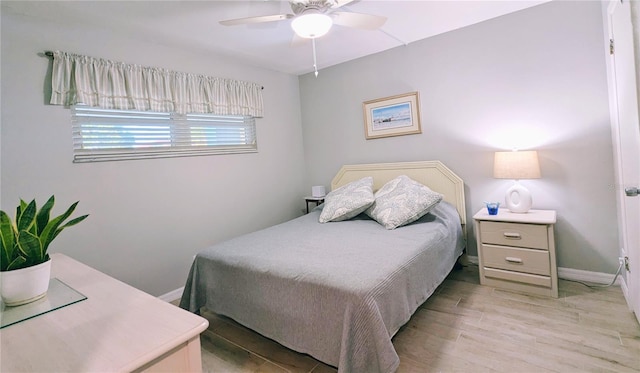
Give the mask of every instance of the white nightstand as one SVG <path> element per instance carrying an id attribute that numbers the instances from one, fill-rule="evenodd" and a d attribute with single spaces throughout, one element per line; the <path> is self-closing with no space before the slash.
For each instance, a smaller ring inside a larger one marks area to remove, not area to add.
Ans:
<path id="1" fill-rule="evenodd" d="M 475 226 L 478 248 L 479 270 L 481 284 L 505 289 L 558 298 L 558 287 L 556 257 L 554 235 L 554 225 L 556 221 L 556 212 L 552 210 L 531 210 L 527 213 L 512 213 L 505 209 L 500 209 L 498 215 L 489 215 L 485 207 L 474 215 Z"/>

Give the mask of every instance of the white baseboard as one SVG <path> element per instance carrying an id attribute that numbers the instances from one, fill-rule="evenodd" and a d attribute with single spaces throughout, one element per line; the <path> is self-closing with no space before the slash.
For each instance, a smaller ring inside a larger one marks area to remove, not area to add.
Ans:
<path id="1" fill-rule="evenodd" d="M 620 282 L 620 286 L 625 299 L 626 300 L 627 300 L 628 309 L 632 312 L 634 312 L 634 311 L 629 300 L 629 292 L 628 287 L 624 278 L 620 277 L 618 281 L 616 282 Z"/>
<path id="2" fill-rule="evenodd" d="M 615 278 L 615 274 L 587 271 L 569 268 L 558 267 L 558 277 L 561 279 L 587 282 L 597 284 L 609 284 Z M 468 263 L 479 264 L 477 256 L 467 256 Z M 622 282 L 622 278 L 620 275 L 616 281 L 615 285 L 621 286 Z"/>
<path id="3" fill-rule="evenodd" d="M 158 297 L 160 299 L 167 302 L 171 302 L 181 298 L 182 295 L 184 290 L 184 286 L 180 288 L 176 289 Z"/>
<path id="4" fill-rule="evenodd" d="M 598 284 L 604 284 L 608 285 L 614 280 L 615 274 L 596 272 L 587 271 L 568 268 L 558 267 L 558 277 L 562 279 L 587 282 Z M 619 276 L 614 285 L 620 286 L 621 277 Z"/>

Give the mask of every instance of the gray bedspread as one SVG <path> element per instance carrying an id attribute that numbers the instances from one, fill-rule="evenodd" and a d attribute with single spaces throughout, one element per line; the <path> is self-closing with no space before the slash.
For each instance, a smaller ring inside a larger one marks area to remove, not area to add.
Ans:
<path id="1" fill-rule="evenodd" d="M 227 316 L 291 349 L 308 354 L 328 364 L 338 367 L 339 372 L 394 372 L 400 363 L 390 339 L 446 277 L 465 246 L 459 218 L 454 206 L 442 201 L 431 212 L 412 224 L 389 231 L 363 214 L 349 221 L 320 224 L 318 220 L 321 207 L 306 215 L 278 225 L 217 244 L 196 255 L 179 306 L 195 313 L 203 306 L 216 313 Z"/>

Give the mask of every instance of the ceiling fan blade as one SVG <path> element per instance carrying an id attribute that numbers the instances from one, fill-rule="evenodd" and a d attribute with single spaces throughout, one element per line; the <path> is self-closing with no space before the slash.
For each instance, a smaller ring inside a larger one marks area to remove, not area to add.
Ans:
<path id="1" fill-rule="evenodd" d="M 330 7 L 333 8 L 338 8 L 347 5 L 356 0 L 334 0 L 334 4 Z"/>
<path id="2" fill-rule="evenodd" d="M 220 21 L 219 24 L 226 26 L 231 26 L 245 24 L 249 24 L 269 22 L 279 21 L 292 18 L 295 16 L 292 14 L 279 14 L 281 15 L 260 16 L 235 19 Z"/>
<path id="3" fill-rule="evenodd" d="M 332 17 L 334 24 L 355 28 L 362 29 L 370 30 L 374 30 L 379 28 L 386 22 L 387 18 L 383 16 L 379 16 L 375 15 L 358 13 L 348 12 L 334 12 L 329 15 Z"/>

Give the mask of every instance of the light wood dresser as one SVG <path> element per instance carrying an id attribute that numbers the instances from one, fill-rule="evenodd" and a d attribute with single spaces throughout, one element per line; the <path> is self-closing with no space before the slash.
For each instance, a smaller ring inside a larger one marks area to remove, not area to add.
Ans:
<path id="1" fill-rule="evenodd" d="M 61 254 L 52 254 L 52 276 L 86 296 L 84 300 L 19 323 L 8 326 L 0 330 L 0 345 L 1 367 L 4 372 L 202 372 L 200 335 L 208 326 L 207 320 L 136 289 L 94 269 Z"/>
<path id="2" fill-rule="evenodd" d="M 500 209 L 497 215 L 489 215 L 485 208 L 474 215 L 475 227 L 477 238 L 480 281 L 482 285 L 539 295 L 558 297 L 558 286 L 555 243 L 554 238 L 554 226 L 556 222 L 556 212 L 552 210 L 531 210 L 526 213 L 512 213 L 505 209 Z"/>

